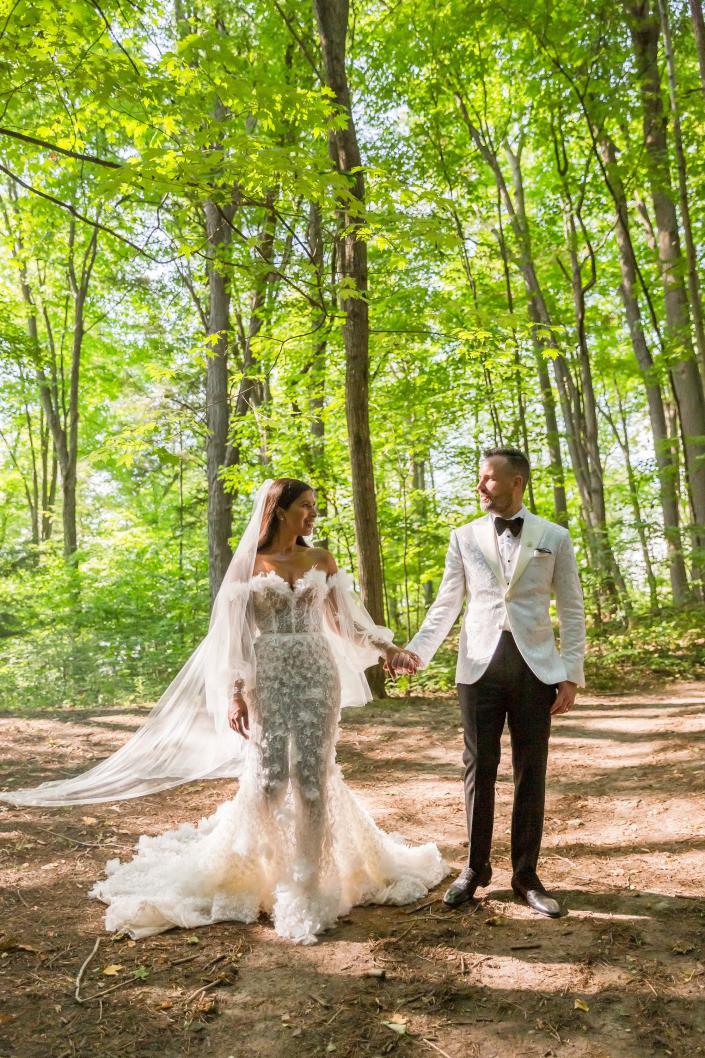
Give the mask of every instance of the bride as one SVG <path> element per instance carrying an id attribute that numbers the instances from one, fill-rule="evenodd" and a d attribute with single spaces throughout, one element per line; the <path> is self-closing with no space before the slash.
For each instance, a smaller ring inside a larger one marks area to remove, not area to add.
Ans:
<path id="1" fill-rule="evenodd" d="M 111 860 L 90 894 L 107 904 L 105 927 L 140 938 L 177 926 L 190 928 L 225 920 L 253 922 L 263 910 L 271 916 L 276 933 L 292 942 L 311 943 L 354 905 L 370 903 L 406 904 L 420 898 L 444 877 L 448 870 L 435 844 L 412 847 L 381 831 L 344 782 L 334 756 L 340 705 L 361 705 L 371 697 L 363 671 L 381 658 L 413 670 L 415 661 L 393 644 L 390 630 L 375 625 L 352 592 L 352 577 L 338 568 L 327 550 L 306 545 L 316 519 L 315 494 L 305 482 L 285 477 L 261 486 L 253 513 L 216 598 L 207 635 L 137 733 L 116 753 L 83 775 L 1 795 L 13 804 L 79 804 L 144 795 L 197 778 L 239 776 L 239 792 L 196 826 L 186 824 L 156 837 L 142 836 L 132 861 Z"/>

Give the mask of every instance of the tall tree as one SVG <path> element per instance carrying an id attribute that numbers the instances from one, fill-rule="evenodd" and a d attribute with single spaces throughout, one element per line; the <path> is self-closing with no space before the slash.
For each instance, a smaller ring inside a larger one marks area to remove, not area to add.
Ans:
<path id="1" fill-rule="evenodd" d="M 344 126 L 332 129 L 329 135 L 329 149 L 332 162 L 344 185 L 339 197 L 339 223 L 337 259 L 341 283 L 340 306 L 345 318 L 343 331 L 346 359 L 346 408 L 361 589 L 366 606 L 375 621 L 383 623 L 384 603 L 377 507 L 369 419 L 369 340 L 367 243 L 364 235 L 365 213 L 365 181 L 351 101 L 346 65 L 346 50 L 349 8 L 348 0 L 314 0 L 325 79 L 337 107 L 345 118 Z M 383 681 L 379 671 L 374 677 L 376 694 L 383 689 Z"/>
<path id="2" fill-rule="evenodd" d="M 617 160 L 615 143 L 607 136 L 603 136 L 598 148 L 603 162 L 603 173 L 614 202 L 616 232 L 621 280 L 620 289 L 632 347 L 642 377 L 646 395 L 659 481 L 659 489 L 668 560 L 672 596 L 675 603 L 683 603 L 688 595 L 688 583 L 680 530 L 680 518 L 678 498 L 678 472 L 677 439 L 670 436 L 659 376 L 645 331 L 639 300 L 638 267 L 630 231 L 630 223 L 627 199 Z"/>
<path id="3" fill-rule="evenodd" d="M 688 295 L 683 276 L 687 271 L 682 255 L 677 213 L 670 175 L 666 117 L 662 94 L 658 55 L 660 19 L 650 0 L 625 0 L 625 7 L 636 66 L 636 79 L 641 99 L 643 122 L 643 140 L 647 172 L 658 239 L 658 255 L 665 305 L 667 352 L 672 363 L 671 372 L 683 436 L 683 446 L 694 521 L 693 542 L 698 552 L 705 548 L 705 398 L 692 343 Z"/>

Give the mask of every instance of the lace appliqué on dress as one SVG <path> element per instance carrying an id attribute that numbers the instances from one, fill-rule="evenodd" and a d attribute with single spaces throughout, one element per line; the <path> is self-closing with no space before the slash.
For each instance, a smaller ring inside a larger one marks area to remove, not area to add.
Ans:
<path id="1" fill-rule="evenodd" d="M 412 848 L 382 831 L 345 784 L 335 758 L 341 692 L 339 670 L 331 648 L 329 625 L 351 646 L 377 657 L 392 635 L 360 619 L 335 595 L 350 588 L 345 573 L 328 578 L 323 570 L 312 569 L 293 586 L 274 573 L 252 577 L 249 602 L 256 626 L 256 686 L 250 694 L 250 733 L 246 763 L 237 794 L 195 827 L 187 824 L 157 837 L 141 837 L 135 858 L 131 862 L 109 861 L 106 876 L 91 893 L 108 904 L 106 927 L 139 938 L 177 926 L 191 927 L 226 920 L 253 922 L 261 911 L 271 914 L 277 934 L 293 942 L 311 943 L 354 905 L 369 903 L 405 903 L 417 900 L 444 877 L 448 870 L 435 844 Z"/>

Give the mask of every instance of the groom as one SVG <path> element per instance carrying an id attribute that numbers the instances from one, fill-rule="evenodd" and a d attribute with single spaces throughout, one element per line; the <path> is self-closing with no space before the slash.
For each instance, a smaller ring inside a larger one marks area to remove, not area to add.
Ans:
<path id="1" fill-rule="evenodd" d="M 464 788 L 469 840 L 469 862 L 444 895 L 445 904 L 456 908 L 472 898 L 479 887 L 488 885 L 492 876 L 490 859 L 501 736 L 506 719 L 510 731 L 514 780 L 514 800 L 511 831 L 512 889 L 534 910 L 554 918 L 561 914 L 558 902 L 547 894 L 537 874 L 544 816 L 546 767 L 552 716 L 568 712 L 574 703 L 577 686 L 582 685 L 585 632 L 583 600 L 573 548 L 567 529 L 531 514 L 522 503 L 531 468 L 525 455 L 515 448 L 495 448 L 484 451 L 477 489 L 485 516 L 452 532 L 439 593 L 408 649 L 416 653 L 419 666 L 428 664 L 447 635 L 466 601 L 456 673 L 464 735 Z M 548 609 L 553 594 L 560 624 L 560 653 L 556 646 Z"/>

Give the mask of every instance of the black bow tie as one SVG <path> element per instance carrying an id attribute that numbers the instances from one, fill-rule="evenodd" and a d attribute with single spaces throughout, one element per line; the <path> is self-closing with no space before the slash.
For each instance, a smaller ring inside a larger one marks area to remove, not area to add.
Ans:
<path id="1" fill-rule="evenodd" d="M 505 519 L 497 515 L 494 519 L 494 524 L 497 535 L 500 536 L 508 529 L 514 537 L 518 537 L 521 532 L 524 520 L 523 517 L 516 517 L 512 519 Z"/>

